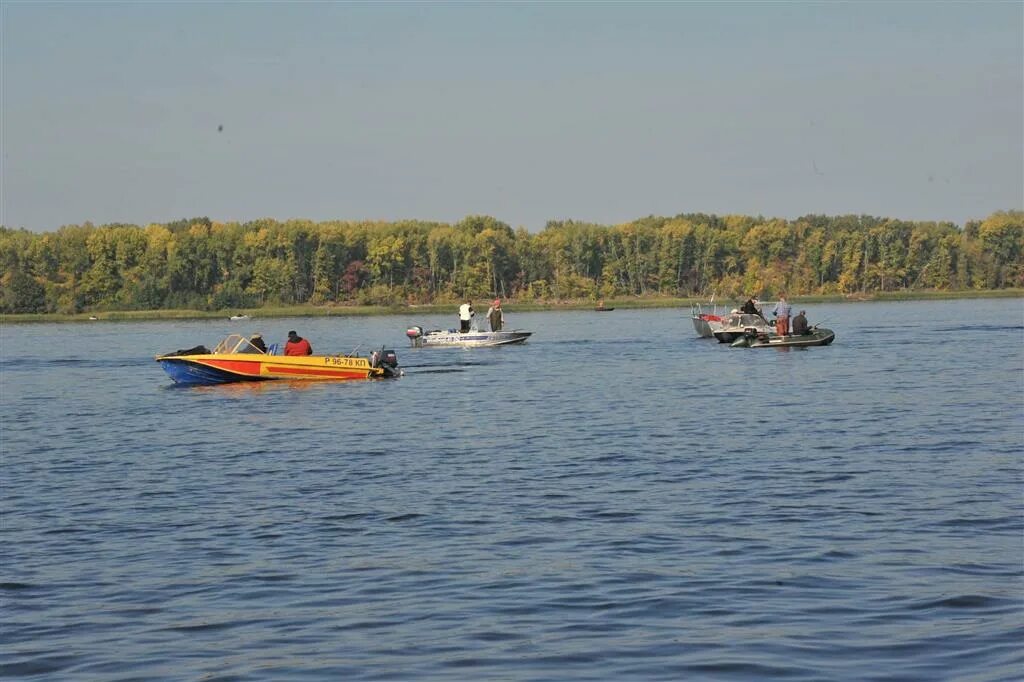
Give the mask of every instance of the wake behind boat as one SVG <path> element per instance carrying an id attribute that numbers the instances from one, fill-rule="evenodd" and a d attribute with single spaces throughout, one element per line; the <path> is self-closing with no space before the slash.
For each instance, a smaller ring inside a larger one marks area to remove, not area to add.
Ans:
<path id="1" fill-rule="evenodd" d="M 454 347 L 480 347 L 519 344 L 525 342 L 532 332 L 520 330 L 484 331 L 474 329 L 464 332 L 454 329 L 442 330 L 438 329 L 426 331 L 421 326 L 411 326 L 406 331 L 406 335 L 410 340 L 413 347 Z"/>
<path id="2" fill-rule="evenodd" d="M 395 352 L 390 350 L 375 351 L 369 358 L 350 355 L 327 355 L 287 356 L 275 354 L 276 345 L 263 352 L 242 335 L 230 334 L 211 351 L 202 346 L 163 355 L 154 358 L 177 384 L 196 385 L 213 385 L 235 382 L 290 379 L 311 380 L 343 380 L 396 377 L 401 374 Z"/>

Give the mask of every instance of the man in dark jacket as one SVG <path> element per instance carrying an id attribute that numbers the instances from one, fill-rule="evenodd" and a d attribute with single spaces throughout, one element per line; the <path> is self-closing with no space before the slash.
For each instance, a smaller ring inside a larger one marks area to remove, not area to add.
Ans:
<path id="1" fill-rule="evenodd" d="M 804 309 L 802 310 L 792 319 L 792 329 L 793 335 L 806 335 L 810 333 Z"/>

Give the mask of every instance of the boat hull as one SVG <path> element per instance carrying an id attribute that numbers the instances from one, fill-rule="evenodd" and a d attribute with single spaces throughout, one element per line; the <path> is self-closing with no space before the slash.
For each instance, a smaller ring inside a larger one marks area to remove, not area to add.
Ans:
<path id="1" fill-rule="evenodd" d="M 268 356 L 253 354 L 202 354 L 181 356 L 162 356 L 155 359 L 175 383 L 187 385 L 214 385 L 237 382 L 280 380 L 354 380 L 391 376 L 390 372 L 382 367 L 372 367 L 367 358 L 339 356 Z"/>
<path id="2" fill-rule="evenodd" d="M 701 314 L 692 316 L 692 320 L 695 330 L 700 338 L 709 338 L 713 337 L 715 332 L 720 330 L 723 325 L 722 318 L 716 315 L 708 314 Z"/>
<path id="3" fill-rule="evenodd" d="M 509 345 L 524 343 L 532 334 L 532 332 L 518 330 L 490 332 L 472 330 L 468 332 L 434 330 L 436 331 L 422 332 L 414 327 L 407 332 L 413 347 L 483 347 Z"/>
<path id="4" fill-rule="evenodd" d="M 835 334 L 832 330 L 824 328 L 818 328 L 811 333 L 804 335 L 788 335 L 784 336 L 770 335 L 761 335 L 750 337 L 743 337 L 733 342 L 732 347 L 766 348 L 771 347 L 779 348 L 825 346 L 830 345 L 834 340 Z"/>

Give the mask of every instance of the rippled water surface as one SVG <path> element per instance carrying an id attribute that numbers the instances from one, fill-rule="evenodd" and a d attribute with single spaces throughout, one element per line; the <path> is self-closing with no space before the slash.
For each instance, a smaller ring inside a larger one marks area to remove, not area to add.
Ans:
<path id="1" fill-rule="evenodd" d="M 802 350 L 738 349 L 696 338 L 686 310 L 507 314 L 507 326 L 536 332 L 525 346 L 472 350 L 407 348 L 406 325 L 455 326 L 455 316 L 28 325 L 1 325 L 0 677 L 58 680 L 197 679 L 210 680 L 675 680 L 686 679 L 1011 680 L 1024 671 L 1024 305 L 1018 300 L 811 305 L 808 317 L 836 330 L 834 346 Z M 395 381 L 175 387 L 152 359 L 155 353 L 215 342 L 229 332 L 259 332 L 277 341 L 295 328 L 321 353 L 394 346 L 407 375 Z"/>

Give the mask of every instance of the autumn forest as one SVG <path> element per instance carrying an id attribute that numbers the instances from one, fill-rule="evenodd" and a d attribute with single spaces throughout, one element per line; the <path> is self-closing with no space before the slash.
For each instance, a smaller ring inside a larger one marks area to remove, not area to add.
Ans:
<path id="1" fill-rule="evenodd" d="M 783 290 L 795 295 L 928 290 L 962 291 L 1024 287 L 1024 211 L 1006 211 L 960 226 L 945 222 L 912 222 L 878 217 L 809 215 L 793 220 L 731 215 L 680 214 L 674 217 L 648 217 L 615 226 L 552 220 L 540 233 L 516 229 L 490 216 L 469 216 L 454 224 L 421 221 L 375 222 L 272 220 L 221 223 L 202 218 L 142 226 L 125 224 L 69 225 L 47 234 L 0 227 L 0 313 L 76 313 L 95 310 L 235 309 L 274 305 L 386 305 L 441 302 L 494 296 L 529 301 L 596 300 L 624 296 L 739 297 L 754 293 L 769 297 Z"/>

